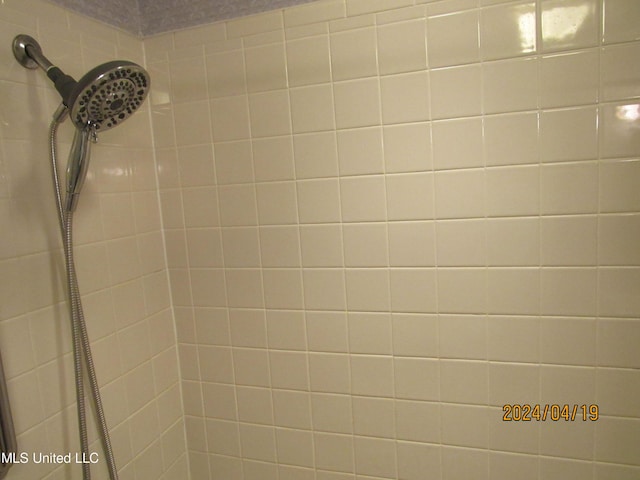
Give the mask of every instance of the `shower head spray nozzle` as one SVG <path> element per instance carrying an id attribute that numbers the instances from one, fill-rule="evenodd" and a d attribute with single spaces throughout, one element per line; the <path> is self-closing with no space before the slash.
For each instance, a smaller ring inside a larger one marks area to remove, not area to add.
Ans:
<path id="1" fill-rule="evenodd" d="M 114 61 L 97 66 L 80 79 L 70 94 L 66 104 L 70 111 L 70 116 L 75 125 L 81 127 L 91 123 L 96 130 L 102 131 L 114 127 L 132 115 L 142 104 L 148 92 L 150 82 L 147 72 L 137 64 L 126 61 Z"/>
<path id="2" fill-rule="evenodd" d="M 26 68 L 35 69 L 39 67 L 45 71 L 62 98 L 62 104 L 54 115 L 54 122 L 61 123 L 68 113 L 76 128 L 67 166 L 67 191 L 65 211 L 75 210 L 88 167 L 91 143 L 95 141 L 97 132 L 107 130 L 118 125 L 129 117 L 141 106 L 149 91 L 150 81 L 148 73 L 137 64 L 127 61 L 113 61 L 97 66 L 77 81 L 52 64 L 43 54 L 40 46 L 36 40 L 27 35 L 17 35 L 13 42 L 13 53 L 18 62 Z"/>

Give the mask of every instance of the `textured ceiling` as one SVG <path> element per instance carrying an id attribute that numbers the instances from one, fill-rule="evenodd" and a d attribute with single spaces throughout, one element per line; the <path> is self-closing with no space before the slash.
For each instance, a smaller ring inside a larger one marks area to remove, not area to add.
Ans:
<path id="1" fill-rule="evenodd" d="M 140 36 L 147 36 L 163 32 L 239 17 L 310 2 L 315 0 L 50 0 L 52 2 Z"/>

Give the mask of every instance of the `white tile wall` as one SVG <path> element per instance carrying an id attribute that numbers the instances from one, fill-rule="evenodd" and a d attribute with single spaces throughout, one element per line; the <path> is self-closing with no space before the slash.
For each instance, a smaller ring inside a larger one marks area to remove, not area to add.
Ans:
<path id="1" fill-rule="evenodd" d="M 227 36 L 243 43 L 202 44 L 215 55 L 206 56 L 217 181 L 212 183 L 222 223 L 208 225 L 221 240 L 206 239 L 189 258 L 191 277 L 212 254 L 222 255 L 223 304 L 230 308 L 234 379 L 240 414 L 234 431 L 243 446 L 220 457 L 215 438 L 209 437 L 209 475 L 233 469 L 232 478 L 271 478 L 278 471 L 281 479 L 417 478 L 503 480 L 517 475 L 533 479 L 581 479 L 639 475 L 640 465 L 630 451 L 640 446 L 634 437 L 638 415 L 631 397 L 637 397 L 638 283 L 638 167 L 637 103 L 640 74 L 634 66 L 639 32 L 629 20 L 637 9 L 630 0 L 367 2 L 319 1 L 283 11 L 285 30 L 273 14 L 228 23 Z M 502 422 L 502 404 L 599 404 L 598 422 Z M 265 308 L 267 316 L 245 330 L 235 307 Z M 154 59 L 172 48 L 170 34 L 146 43 Z M 171 103 L 177 113 L 190 101 L 180 97 L 185 81 L 172 79 Z M 182 213 L 188 219 L 205 206 L 191 202 Z M 197 333 L 185 342 L 201 346 L 211 341 Z M 250 344 L 246 343 L 266 329 L 269 341 Z M 199 377 L 207 389 L 229 385 Z M 181 223 L 170 208 L 168 221 L 180 232 Z M 153 69 L 175 67 L 165 61 Z M 240 147 L 226 141 L 249 140 Z"/>

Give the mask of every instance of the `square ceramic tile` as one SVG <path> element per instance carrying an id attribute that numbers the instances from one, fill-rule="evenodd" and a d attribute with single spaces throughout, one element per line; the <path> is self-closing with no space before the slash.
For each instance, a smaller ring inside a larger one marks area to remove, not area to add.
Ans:
<path id="1" fill-rule="evenodd" d="M 287 72 L 290 86 L 310 85 L 327 82 L 331 80 L 330 60 L 329 41 L 327 35 L 320 35 L 311 37 L 288 41 L 286 45 L 287 63 Z"/>
<path id="2" fill-rule="evenodd" d="M 487 405 L 488 399 L 489 373 L 488 362 L 459 360 L 441 360 L 440 364 L 441 386 L 441 401 L 448 402 L 482 405 Z"/>
<path id="3" fill-rule="evenodd" d="M 437 310 L 436 290 L 436 273 L 434 269 L 425 269 L 413 268 L 411 269 L 392 269 L 390 273 L 391 275 L 391 303 L 393 311 L 398 312 L 433 313 Z"/>
<path id="4" fill-rule="evenodd" d="M 213 139 L 217 142 L 221 141 L 245 139 L 249 138 L 249 112 L 247 95 L 240 95 L 238 96 L 225 97 L 212 100 L 210 106 L 213 129 Z"/>
<path id="5" fill-rule="evenodd" d="M 294 133 L 302 133 L 318 131 L 333 130 L 335 127 L 334 118 L 333 97 L 331 85 L 327 84 L 296 88 L 290 90 L 291 106 L 291 111 Z"/>
<path id="6" fill-rule="evenodd" d="M 225 228 L 222 232 L 222 243 L 224 254 L 225 266 L 230 267 L 260 267 L 260 251 L 259 246 L 258 231 L 256 227 L 243 227 L 235 228 Z"/>
<path id="7" fill-rule="evenodd" d="M 435 266 L 435 239 L 434 226 L 433 222 L 393 222 L 388 225 L 389 247 L 389 266 L 400 267 L 425 266 Z"/>
<path id="8" fill-rule="evenodd" d="M 261 259 L 263 267 L 297 267 L 301 266 L 301 253 L 300 240 L 297 227 L 293 226 L 266 226 L 259 229 Z"/>
<path id="9" fill-rule="evenodd" d="M 257 202 L 255 188 L 251 185 L 232 185 L 219 187 L 218 192 L 220 216 L 220 222 L 222 226 L 232 226 L 253 225 L 257 225 Z M 206 208 L 209 204 L 201 198 L 200 209 Z"/>
<path id="10" fill-rule="evenodd" d="M 599 218 L 598 231 L 598 257 L 600 265 L 619 265 L 636 266 L 640 265 L 640 260 L 636 247 L 638 238 L 640 234 L 640 215 L 604 215 Z"/>
<path id="11" fill-rule="evenodd" d="M 270 349 L 291 350 L 302 350 L 306 349 L 306 331 L 304 315 L 300 311 L 270 310 L 266 314 L 267 335 L 268 345 Z"/>
<path id="12" fill-rule="evenodd" d="M 560 316 L 567 315 L 593 316 L 596 312 L 597 286 L 597 276 L 595 268 L 547 268 L 542 270 L 541 275 L 541 314 L 546 315 Z"/>
<path id="13" fill-rule="evenodd" d="M 514 453 L 518 453 L 527 454 L 536 459 L 539 449 L 540 425 L 536 422 L 509 422 L 500 420 L 500 422 L 491 422 L 489 426 L 489 444 L 491 449 L 499 451 L 508 452 L 511 457 L 515 457 Z M 501 418 L 505 414 L 500 405 L 499 407 L 489 407 L 489 413 L 492 417 Z"/>
<path id="14" fill-rule="evenodd" d="M 433 160 L 435 170 L 446 170 L 459 168 L 478 167 L 484 166 L 483 149 L 483 127 L 481 118 L 474 118 L 470 119 L 461 119 L 432 122 Z M 465 138 L 464 142 L 457 141 L 461 138 Z"/>
<path id="15" fill-rule="evenodd" d="M 440 449 L 439 445 L 411 442 L 405 442 L 399 441 L 397 446 L 398 466 L 398 473 L 401 478 L 418 478 L 423 472 L 427 471 L 432 472 L 436 479 L 441 478 Z"/>
<path id="16" fill-rule="evenodd" d="M 238 419 L 242 422 L 262 424 L 269 425 L 273 423 L 273 404 L 270 391 L 265 388 L 245 387 L 237 386 L 236 391 L 238 406 Z"/>
<path id="17" fill-rule="evenodd" d="M 395 456 L 395 442 L 389 439 L 385 439 L 362 437 L 355 437 L 354 441 L 355 449 L 356 472 L 369 475 L 383 476 L 387 478 L 392 478 L 396 475 L 397 469 L 397 464 Z"/>
<path id="18" fill-rule="evenodd" d="M 542 162 L 552 162 L 594 159 L 598 154 L 598 143 L 597 130 L 599 126 L 598 113 L 593 107 L 572 109 L 543 111 L 540 116 L 540 153 Z"/>
<path id="19" fill-rule="evenodd" d="M 491 60 L 529 54 L 536 52 L 536 18 L 535 3 L 530 2 L 516 4 L 502 5 L 482 9 L 480 14 L 481 22 L 480 30 L 482 50 L 482 56 L 484 60 Z"/>
<path id="20" fill-rule="evenodd" d="M 640 423 L 635 419 L 631 421 L 625 419 L 613 417 L 603 417 L 601 422 L 596 427 L 595 452 L 595 457 L 597 460 L 615 463 L 628 464 L 638 463 L 634 458 L 634 453 L 635 439 L 640 431 Z"/>
<path id="21" fill-rule="evenodd" d="M 178 145 L 190 145 L 202 143 L 211 143 L 211 125 L 209 117 L 209 106 L 206 100 L 190 102 L 174 105 L 174 115 L 176 128 L 175 132 L 176 136 L 176 141 Z"/>
<path id="22" fill-rule="evenodd" d="M 429 63 L 431 68 L 478 62 L 480 58 L 479 35 L 479 16 L 477 11 L 465 11 L 439 16 L 429 17 L 427 21 L 427 44 Z"/>
<path id="23" fill-rule="evenodd" d="M 446 447 L 442 449 L 442 470 L 443 478 L 468 478 L 473 475 L 479 480 L 489 480 L 489 455 L 484 450 L 465 448 Z"/>
<path id="24" fill-rule="evenodd" d="M 596 353 L 599 365 L 624 368 L 636 368 L 640 363 L 640 358 L 636 347 L 638 338 L 640 338 L 640 323 L 634 319 L 604 319 L 597 324 L 597 342 Z"/>
<path id="25" fill-rule="evenodd" d="M 215 169 L 216 179 L 218 184 L 249 183 L 254 180 L 254 172 L 252 164 L 252 158 L 251 143 L 247 140 L 239 140 L 241 141 L 218 142 L 214 145 L 215 165 Z"/>
<path id="26" fill-rule="evenodd" d="M 294 157 L 296 177 L 299 179 L 311 178 L 330 177 L 338 175 L 337 144 L 336 136 L 335 132 L 323 132 L 300 135 L 294 135 Z"/>
<path id="27" fill-rule="evenodd" d="M 597 50 L 587 50 L 576 52 L 566 52 L 543 56 L 540 65 L 540 88 L 541 104 L 542 108 L 548 108 L 595 103 L 599 97 L 598 87 L 599 77 L 599 58 Z"/>
<path id="28" fill-rule="evenodd" d="M 250 124 L 252 137 L 262 137 L 291 134 L 291 113 L 289 96 L 286 90 L 275 90 L 267 92 L 249 95 Z"/>
<path id="29" fill-rule="evenodd" d="M 348 314 L 349 342 L 349 347 L 350 353 L 369 354 L 391 354 L 391 320 L 389 315 L 385 313 L 354 313 Z"/>
<path id="30" fill-rule="evenodd" d="M 343 226 L 343 234 L 345 265 L 348 267 L 382 267 L 387 266 L 389 262 L 388 258 L 387 229 L 385 224 L 374 223 L 372 224 L 348 224 Z"/>
<path id="31" fill-rule="evenodd" d="M 270 351 L 269 356 L 271 380 L 271 385 L 275 388 L 291 390 L 298 390 L 307 391 L 309 387 L 309 370 L 307 366 L 307 352 Z"/>
<path id="32" fill-rule="evenodd" d="M 640 199 L 638 190 L 634 188 L 640 175 L 640 162 L 636 161 L 617 161 L 615 162 L 605 162 L 601 163 L 599 180 L 600 186 L 600 208 L 601 212 L 613 212 L 640 211 Z"/>
<path id="33" fill-rule="evenodd" d="M 376 33 L 374 27 L 365 28 L 333 33 L 330 37 L 331 47 L 331 60 L 333 80 L 341 80 L 359 78 L 377 75 L 376 46 Z"/>
<path id="34" fill-rule="evenodd" d="M 486 166 L 526 164 L 538 163 L 539 159 L 538 113 L 516 113 L 514 114 L 494 115 L 485 117 L 483 125 L 485 160 Z"/>
<path id="35" fill-rule="evenodd" d="M 436 242 L 437 262 L 438 266 L 478 266 L 486 264 L 486 252 L 487 248 L 486 233 L 486 226 L 484 218 L 479 220 L 466 220 L 436 221 Z"/>
<path id="36" fill-rule="evenodd" d="M 560 266 L 583 265 L 597 265 L 598 235 L 598 219 L 594 216 L 560 216 L 558 217 L 542 217 L 540 225 L 540 243 L 541 265 Z"/>
<path id="37" fill-rule="evenodd" d="M 353 413 L 354 433 L 358 435 L 385 437 L 395 437 L 394 412 L 394 403 L 392 399 L 354 396 L 352 401 L 353 409 Z"/>
<path id="38" fill-rule="evenodd" d="M 300 228 L 300 238 L 302 254 L 302 262 L 305 267 L 340 267 L 344 265 L 343 244 L 342 230 L 340 225 L 302 225 Z"/>
<path id="39" fill-rule="evenodd" d="M 313 445 L 313 435 L 311 431 L 306 431 L 276 428 L 277 454 L 278 461 L 287 464 L 313 467 L 313 458 L 314 454 Z"/>
<path id="40" fill-rule="evenodd" d="M 253 425 L 241 423 L 240 426 L 240 439 L 243 455 L 247 458 L 265 461 L 275 461 L 276 457 L 276 453 L 275 438 L 273 428 L 269 426 Z"/>
<path id="41" fill-rule="evenodd" d="M 487 333 L 486 318 L 481 315 L 438 315 L 438 322 L 439 346 L 439 354 L 441 358 L 458 359 L 477 359 L 479 360 L 487 358 Z"/>
<path id="42" fill-rule="evenodd" d="M 346 270 L 346 286 L 347 306 L 350 311 L 389 311 L 390 303 L 389 273 L 387 269 L 375 269 L 350 269 Z"/>
<path id="43" fill-rule="evenodd" d="M 311 353 L 309 356 L 309 369 L 310 387 L 312 392 L 337 393 L 349 393 L 351 389 L 351 381 L 349 365 L 349 357 L 344 354 Z"/>
<path id="44" fill-rule="evenodd" d="M 639 48 L 638 44 L 628 44 L 630 45 L 611 46 L 603 48 L 601 52 L 602 72 L 602 100 L 607 101 L 637 98 L 640 96 L 640 90 L 637 84 L 640 77 L 640 71 L 633 61 L 638 56 Z"/>
<path id="45" fill-rule="evenodd" d="M 270 383 L 268 365 L 268 352 L 262 349 L 234 348 L 233 352 L 235 383 L 239 385 L 259 386 L 268 387 Z"/>
<path id="46" fill-rule="evenodd" d="M 629 101 L 623 104 L 607 104 L 600 107 L 599 117 L 600 145 L 601 156 L 605 157 L 637 157 L 640 150 L 640 141 L 632 133 L 640 122 L 640 103 Z"/>
<path id="47" fill-rule="evenodd" d="M 377 27 L 378 41 L 378 59 L 381 75 L 426 69 L 426 48 L 425 23 L 423 18 L 406 22 L 400 22 Z"/>
<path id="48" fill-rule="evenodd" d="M 324 433 L 314 433 L 314 443 L 316 467 L 320 469 L 341 472 L 353 472 L 355 467 L 354 464 L 354 455 L 353 438 L 352 436 Z"/>
<path id="49" fill-rule="evenodd" d="M 396 173 L 414 171 L 423 171 L 431 169 L 432 164 L 430 124 L 426 123 L 410 124 L 387 126 L 383 127 L 383 142 L 385 166 L 386 173 Z"/>
<path id="50" fill-rule="evenodd" d="M 293 143 L 291 137 L 276 137 L 272 138 L 257 139 L 252 142 L 253 165 L 256 181 L 290 180 L 295 177 L 294 168 L 294 162 Z"/>
<path id="51" fill-rule="evenodd" d="M 396 401 L 396 423 L 397 437 L 400 439 L 419 442 L 437 443 L 440 439 L 440 409 L 438 404 L 431 402 Z"/>
<path id="52" fill-rule="evenodd" d="M 538 215 L 540 207 L 540 189 L 539 168 L 535 166 L 517 166 L 515 167 L 494 167 L 486 170 L 486 207 L 488 216 L 511 216 Z"/>
<path id="53" fill-rule="evenodd" d="M 345 280 L 343 271 L 338 269 L 305 269 L 303 273 L 304 296 L 305 308 L 312 310 L 343 310 L 346 308 L 345 287 Z"/>
<path id="54" fill-rule="evenodd" d="M 232 307 L 245 308 L 264 308 L 264 299 L 262 283 L 262 277 L 259 269 L 253 269 L 243 268 L 241 269 L 225 269 L 225 276 L 227 290 L 228 305 Z M 212 294 L 208 292 L 209 296 Z"/>
<path id="55" fill-rule="evenodd" d="M 384 124 L 392 124 L 423 121 L 430 118 L 429 85 L 429 77 L 426 71 L 387 76 L 380 78 L 380 83 L 382 107 L 382 119 Z"/>
<path id="56" fill-rule="evenodd" d="M 351 395 L 339 395 L 327 393 L 313 393 L 311 396 L 311 407 L 313 418 L 313 426 L 316 431 L 324 432 L 349 433 L 353 432 L 353 416 L 351 410 Z"/>
<path id="57" fill-rule="evenodd" d="M 535 403 L 539 401 L 539 382 L 540 374 L 538 365 L 530 365 L 510 363 L 491 363 L 489 366 L 489 404 L 501 407 L 506 404 L 517 404 L 522 405 Z"/>
<path id="58" fill-rule="evenodd" d="M 393 346 L 393 353 L 397 356 L 407 356 L 436 357 L 438 353 L 438 324 L 436 315 L 410 314 L 392 314 Z"/>
<path id="59" fill-rule="evenodd" d="M 534 58 L 525 58 L 483 63 L 482 70 L 483 104 L 485 113 L 496 113 L 537 109 L 539 92 L 538 79 L 538 60 Z"/>
<path id="60" fill-rule="evenodd" d="M 306 322 L 309 350 L 321 352 L 348 352 L 348 326 L 346 313 L 340 312 L 307 312 L 306 317 Z"/>
<path id="61" fill-rule="evenodd" d="M 258 215 L 259 221 L 261 225 L 290 224 L 295 224 L 298 220 L 296 193 L 296 186 L 294 182 L 269 182 L 258 184 L 256 188 Z"/>
<path id="62" fill-rule="evenodd" d="M 385 181 L 383 176 L 377 175 L 354 177 L 340 179 L 340 198 L 342 210 L 342 219 L 346 222 L 373 221 L 382 221 L 386 219 L 387 215 L 386 208 Z"/>
<path id="63" fill-rule="evenodd" d="M 434 213 L 433 202 L 433 174 L 429 173 L 414 173 L 408 174 L 387 175 L 386 180 L 387 200 L 388 216 L 390 220 L 423 220 L 433 218 Z"/>
<path id="64" fill-rule="evenodd" d="M 184 189 L 182 196 L 183 198 L 184 220 L 186 227 L 214 227 L 219 225 L 222 212 L 219 214 L 215 187 L 198 187 L 196 188 Z M 242 210 L 241 206 L 238 210 Z"/>
<path id="65" fill-rule="evenodd" d="M 507 315 L 505 316 L 489 316 L 487 320 L 488 328 L 488 355 L 490 360 L 506 361 L 511 362 L 528 362 L 526 363 L 538 362 L 539 356 L 538 340 L 539 336 L 539 322 L 537 318 L 533 317 Z M 506 339 L 512 339 L 511 343 Z"/>
<path id="66" fill-rule="evenodd" d="M 438 271 L 438 311 L 444 313 L 467 313 L 471 314 L 479 312 L 485 312 L 487 309 L 487 274 L 484 268 L 440 268 Z"/>
<path id="67" fill-rule="evenodd" d="M 272 309 L 302 309 L 303 303 L 302 275 L 300 271 L 296 269 L 269 269 L 263 271 L 265 303 L 266 307 Z"/>
<path id="68" fill-rule="evenodd" d="M 584 318 L 542 317 L 540 323 L 540 356 L 543 363 L 566 365 L 594 365 L 596 358 L 596 323 L 595 319 Z"/>
<path id="69" fill-rule="evenodd" d="M 487 220 L 487 264 L 493 266 L 535 266 L 540 264 L 540 221 L 536 218 L 496 218 Z"/>
<path id="70" fill-rule="evenodd" d="M 219 97 L 235 95 L 246 93 L 246 85 L 243 54 L 242 50 L 233 50 L 233 51 L 217 53 L 205 57 L 206 64 L 209 93 L 212 97 Z"/>
<path id="71" fill-rule="evenodd" d="M 245 48 L 245 65 L 248 91 L 253 92 L 273 90 L 287 87 L 287 76 L 284 45 L 281 43 L 274 44 Z"/>
<path id="72" fill-rule="evenodd" d="M 380 90 L 378 78 L 368 78 L 365 79 L 334 83 L 333 85 L 335 106 L 335 117 L 337 128 L 350 128 L 367 126 L 380 124 L 381 119 L 380 106 Z"/>
<path id="73" fill-rule="evenodd" d="M 640 39 L 640 29 L 637 23 L 633 20 L 637 18 L 640 8 L 637 3 L 632 0 L 606 0 L 604 3 L 603 18 L 604 16 L 604 24 L 603 39 L 606 44 L 636 40 Z"/>
<path id="74" fill-rule="evenodd" d="M 394 358 L 394 365 L 395 393 L 396 398 L 406 399 L 439 401 L 440 397 L 440 375 L 438 363 L 437 359 L 403 358 Z"/>
<path id="75" fill-rule="evenodd" d="M 536 315 L 540 310 L 540 274 L 538 268 L 508 268 L 504 269 L 490 268 L 487 273 L 487 305 L 489 313 L 494 314 Z"/>
<path id="76" fill-rule="evenodd" d="M 542 214 L 597 213 L 598 168 L 595 162 L 584 162 L 567 164 L 545 165 L 540 170 L 540 208 Z"/>
<path id="77" fill-rule="evenodd" d="M 309 393 L 304 392 L 275 390 L 273 393 L 274 419 L 276 426 L 306 429 L 309 429 L 311 425 L 311 406 Z"/>
<path id="78" fill-rule="evenodd" d="M 444 444 L 478 448 L 484 448 L 488 443 L 489 412 L 487 408 L 473 405 L 464 405 L 446 404 L 442 406 L 442 427 L 443 431 L 442 440 Z M 465 466 L 468 466 L 468 461 L 464 461 Z"/>
<path id="79" fill-rule="evenodd" d="M 458 67 L 430 70 L 430 83 L 431 113 L 433 119 L 480 115 L 482 111 L 482 70 L 478 64 Z"/>
<path id="80" fill-rule="evenodd" d="M 301 223 L 318 223 L 337 222 L 341 220 L 340 207 L 340 186 L 337 179 L 322 179 L 318 180 L 313 180 L 301 181 L 297 183 L 299 218 Z"/>
<path id="81" fill-rule="evenodd" d="M 343 130 L 337 132 L 337 141 L 340 175 L 356 175 L 382 173 L 384 169 L 383 150 L 382 131 L 380 127 L 374 127 L 372 128 Z"/>
<path id="82" fill-rule="evenodd" d="M 443 171 L 435 173 L 436 218 L 476 218 L 485 216 L 485 172 L 481 169 L 466 169 L 457 171 Z"/>
<path id="83" fill-rule="evenodd" d="M 542 47 L 544 51 L 549 51 L 563 49 L 575 49 L 598 45 L 598 8 L 596 0 L 543 0 L 541 6 L 541 17 Z"/>
<path id="84" fill-rule="evenodd" d="M 186 58 L 170 62 L 169 66 L 172 79 L 172 86 L 171 91 L 174 102 L 185 102 L 207 99 L 207 90 L 205 70 L 205 66 L 202 58 Z M 188 77 L 191 81 L 185 82 L 180 80 Z"/>

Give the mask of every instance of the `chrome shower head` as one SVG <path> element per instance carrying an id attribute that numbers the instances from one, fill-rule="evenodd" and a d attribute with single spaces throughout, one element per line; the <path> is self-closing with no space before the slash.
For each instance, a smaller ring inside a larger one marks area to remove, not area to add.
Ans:
<path id="1" fill-rule="evenodd" d="M 103 131 L 114 127 L 128 118 L 141 106 L 145 99 L 149 90 L 150 82 L 147 72 L 137 64 L 126 61 L 113 61 L 95 67 L 80 79 L 66 100 L 71 119 L 75 125 L 81 128 L 89 123 L 93 125 L 96 131 Z"/>

